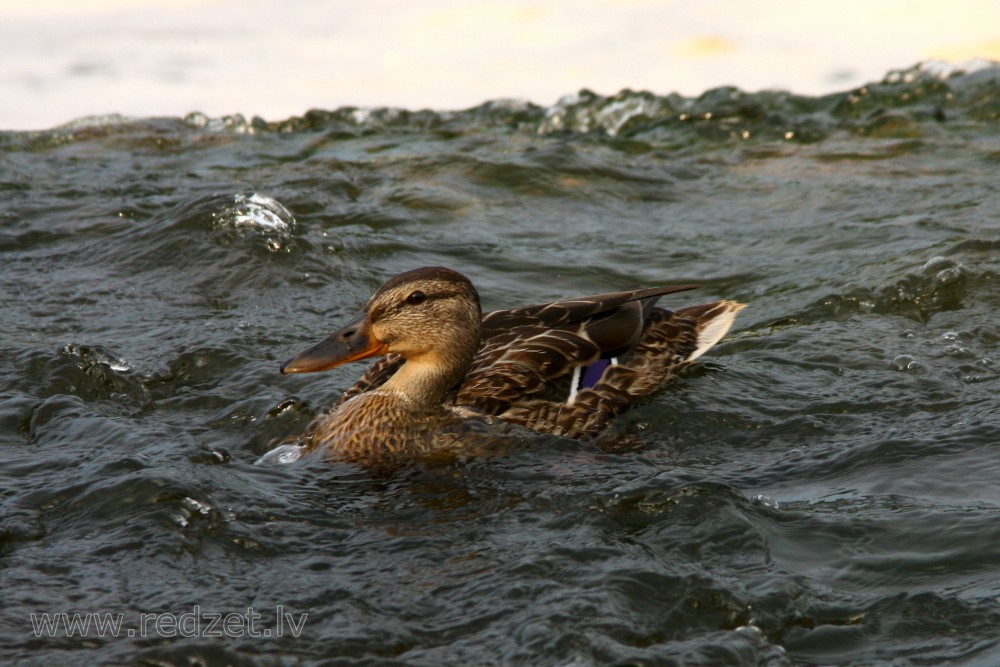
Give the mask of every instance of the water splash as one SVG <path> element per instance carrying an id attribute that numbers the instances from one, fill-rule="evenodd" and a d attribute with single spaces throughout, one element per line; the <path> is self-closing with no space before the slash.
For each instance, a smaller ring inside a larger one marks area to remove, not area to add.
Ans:
<path id="1" fill-rule="evenodd" d="M 228 238 L 232 232 L 242 235 L 260 235 L 264 240 L 269 252 L 286 251 L 295 229 L 295 219 L 291 212 L 275 198 L 257 193 L 246 194 L 238 193 L 233 198 L 233 204 L 212 215 L 214 228 L 222 232 L 223 238 Z"/>
<path id="2" fill-rule="evenodd" d="M 295 443 L 287 443 L 278 446 L 262 455 L 255 461 L 255 465 L 281 465 L 293 463 L 302 459 L 307 455 L 309 451 L 304 445 Z"/>
<path id="3" fill-rule="evenodd" d="M 102 364 L 117 372 L 125 372 L 131 370 L 130 366 L 124 358 L 115 355 L 101 346 L 90 346 L 68 343 L 63 347 L 63 352 L 67 355 L 78 359 L 78 366 L 81 370 L 85 370 L 96 364 Z"/>
<path id="4" fill-rule="evenodd" d="M 238 194 L 234 196 L 234 207 L 218 216 L 216 220 L 218 226 L 231 225 L 237 227 L 249 227 L 274 232 L 291 233 L 294 223 L 294 216 L 279 202 L 273 198 L 256 193 L 248 195 Z"/>

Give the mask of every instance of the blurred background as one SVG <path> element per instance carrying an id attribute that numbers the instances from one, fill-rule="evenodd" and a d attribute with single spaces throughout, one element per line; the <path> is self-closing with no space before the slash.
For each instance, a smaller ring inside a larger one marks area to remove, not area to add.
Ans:
<path id="1" fill-rule="evenodd" d="M 625 87 L 694 96 L 714 86 L 733 85 L 749 91 L 776 87 L 814 96 L 880 80 L 887 71 L 930 59 L 958 63 L 979 58 L 1000 60 L 1000 2 L 993 0 L 843 0 L 804 3 L 796 0 L 716 0 L 708 4 L 674 0 L 368 0 L 364 2 L 291 0 L 0 0 L 0 91 L 0 129 L 42 129 L 87 115 L 178 116 L 197 110 L 212 116 L 240 113 L 276 121 L 315 108 L 362 106 L 450 109 L 471 107 L 488 99 L 521 98 L 545 105 L 584 87 L 608 95 Z"/>

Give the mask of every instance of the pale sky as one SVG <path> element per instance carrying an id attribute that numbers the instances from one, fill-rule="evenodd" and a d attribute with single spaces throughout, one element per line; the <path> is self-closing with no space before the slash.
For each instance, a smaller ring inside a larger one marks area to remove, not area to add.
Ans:
<path id="1" fill-rule="evenodd" d="M 584 87 L 609 95 L 625 87 L 695 95 L 719 85 L 735 85 L 748 91 L 777 87 L 804 94 L 835 92 L 880 79 L 888 71 L 931 59 L 960 63 L 975 58 L 1000 60 L 1000 0 L 752 0 L 715 0 L 698 4 L 685 0 L 330 0 L 0 0 L 0 130 L 48 128 L 86 115 L 181 116 L 195 110 L 214 116 L 236 113 L 279 120 L 316 108 L 356 106 L 456 109 L 499 98 L 527 99 L 545 106 Z"/>

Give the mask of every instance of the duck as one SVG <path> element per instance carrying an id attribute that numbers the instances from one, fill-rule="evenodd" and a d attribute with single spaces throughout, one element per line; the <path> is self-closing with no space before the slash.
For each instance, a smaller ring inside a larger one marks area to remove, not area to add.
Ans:
<path id="1" fill-rule="evenodd" d="M 386 281 L 367 302 L 359 316 L 322 341 L 293 356 L 279 367 L 282 375 L 324 371 L 354 361 L 380 357 L 339 399 L 328 412 L 318 415 L 298 438 L 302 452 L 319 452 L 325 459 L 372 464 L 391 463 L 446 451 L 462 450 L 464 435 L 476 424 L 501 422 L 572 439 L 597 438 L 629 405 L 655 392 L 726 336 L 743 304 L 727 299 L 673 310 L 655 306 L 662 296 L 694 289 L 695 285 L 667 286 L 627 290 L 482 314 L 479 294 L 467 276 L 449 268 L 434 266 L 406 271 Z"/>

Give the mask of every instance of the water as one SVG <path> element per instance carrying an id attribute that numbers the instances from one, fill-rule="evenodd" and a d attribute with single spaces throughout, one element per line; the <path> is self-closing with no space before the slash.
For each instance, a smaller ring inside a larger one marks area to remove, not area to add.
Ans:
<path id="1" fill-rule="evenodd" d="M 240 118 L 93 119 L 44 132 L 0 134 L 0 447 L 0 656 L 12 664 L 727 665 L 987 665 L 1000 663 L 1000 448 L 998 442 L 1000 267 L 1000 69 L 953 74 L 913 68 L 861 89 L 819 98 L 718 88 L 695 99 L 626 92 L 608 99 L 581 92 L 548 109 L 502 100 L 460 113 L 341 109 L 273 124 Z M 347 322 L 386 276 L 429 263 L 452 266 L 473 278 L 488 310 L 638 285 L 698 282 L 703 289 L 675 297 L 678 304 L 724 297 L 747 302 L 731 336 L 664 392 L 629 413 L 598 443 L 529 438 L 495 457 L 413 464 L 382 475 L 344 464 L 253 465 L 275 439 L 299 431 L 364 369 L 355 364 L 321 375 L 281 377 L 278 362 Z M 116 632 L 36 631 L 45 613 L 120 615 Z M 229 628 L 207 627 L 214 615 L 231 615 Z"/>

